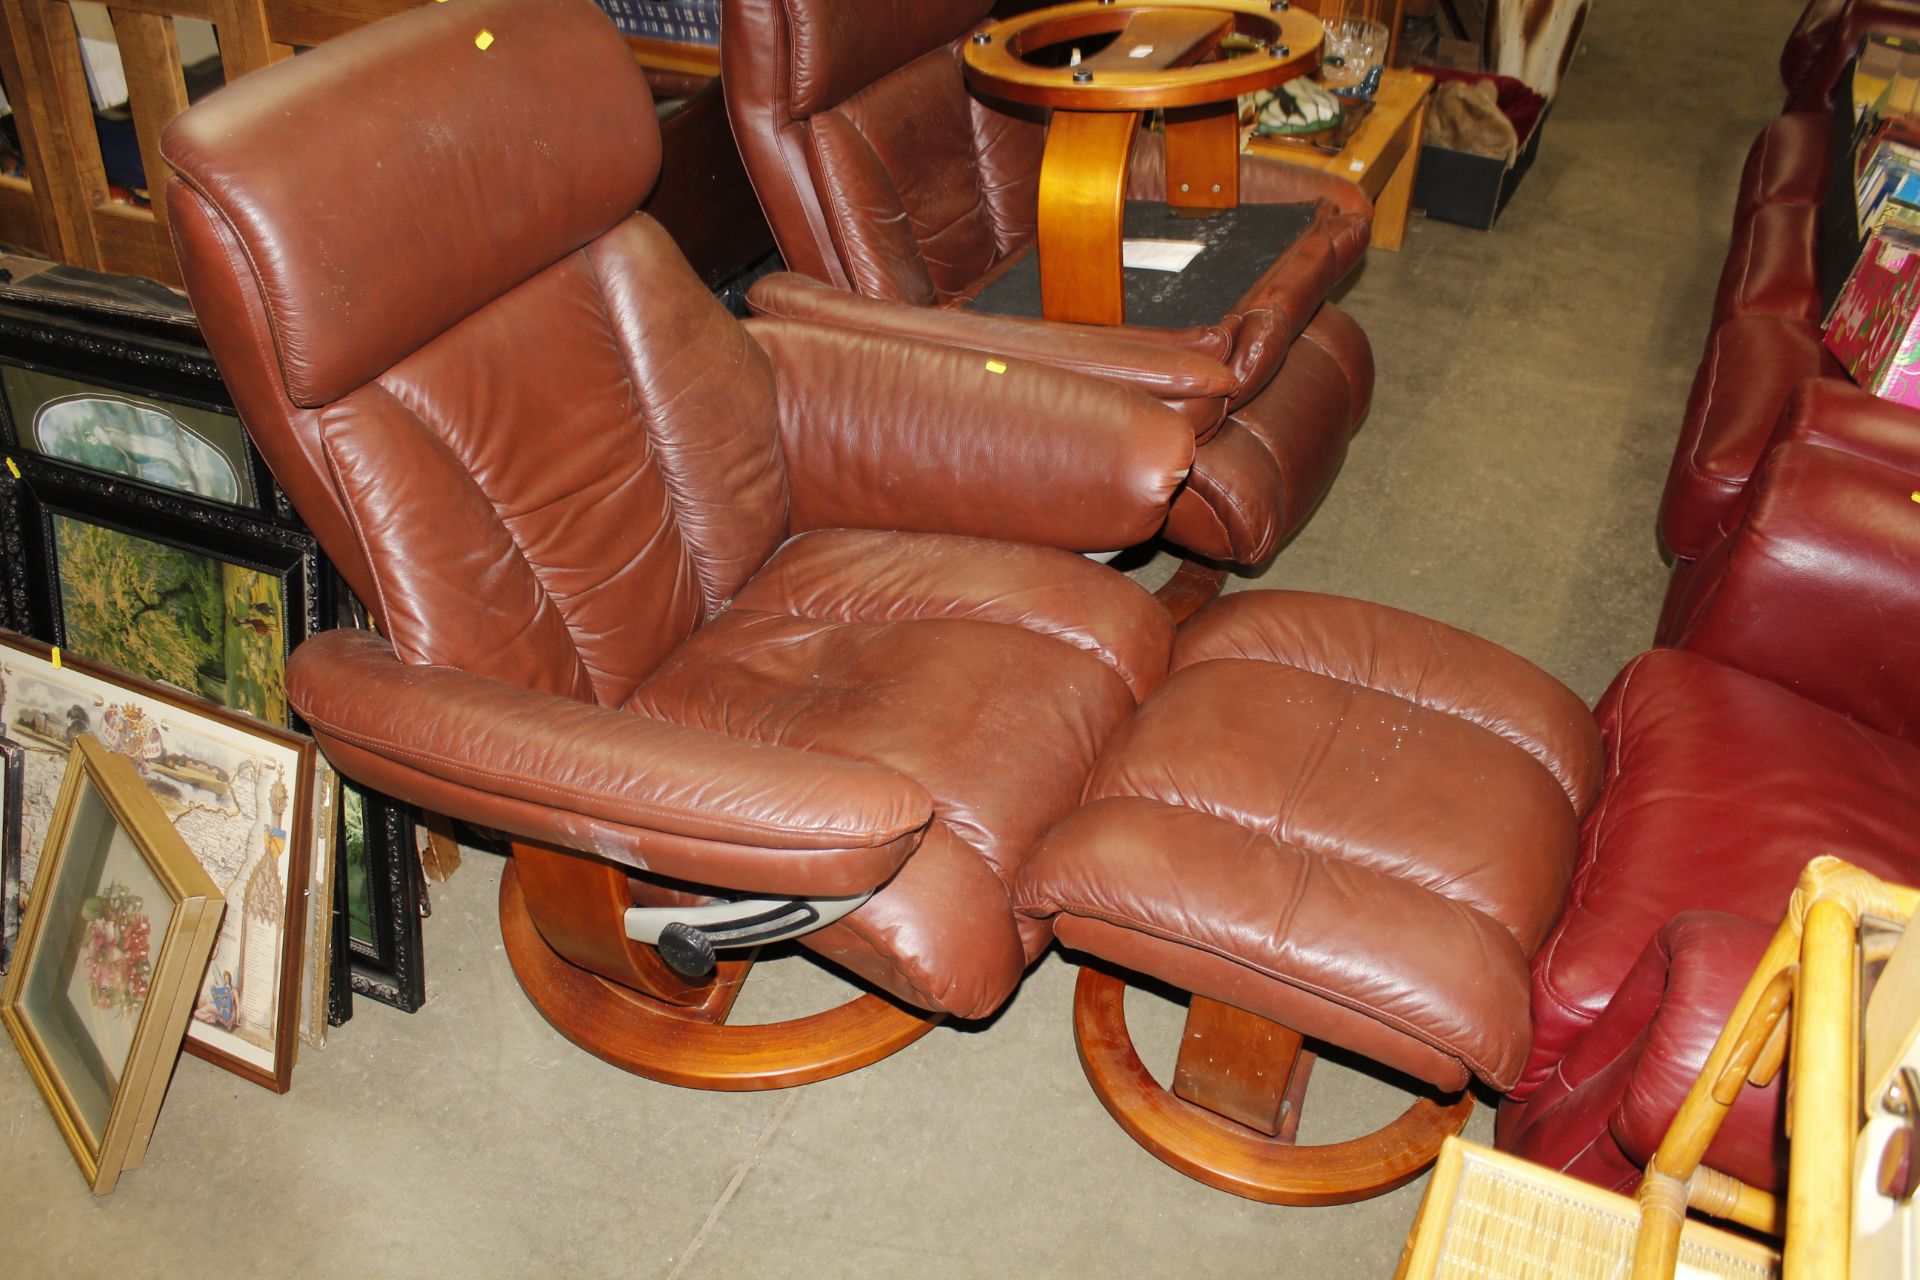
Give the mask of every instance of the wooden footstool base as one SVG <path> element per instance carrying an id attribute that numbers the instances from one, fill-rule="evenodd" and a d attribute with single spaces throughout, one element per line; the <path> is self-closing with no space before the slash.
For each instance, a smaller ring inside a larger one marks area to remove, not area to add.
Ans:
<path id="1" fill-rule="evenodd" d="M 1436 1159 L 1444 1138 L 1461 1131 L 1474 1106 L 1470 1093 L 1419 1099 L 1388 1125 L 1361 1137 L 1326 1145 L 1300 1145 L 1294 1140 L 1314 1055 L 1294 1032 L 1274 1022 L 1201 997 L 1193 997 L 1173 1092 L 1160 1087 L 1139 1058 L 1124 1021 L 1125 980 L 1098 968 L 1083 967 L 1077 980 L 1074 1008 L 1075 1035 L 1080 1058 L 1094 1092 L 1111 1115 L 1136 1142 L 1173 1169 L 1214 1188 L 1264 1203 L 1307 1206 L 1349 1203 L 1391 1191 L 1418 1176 Z M 1259 1110 L 1268 1111 L 1274 1119 L 1262 1123 Z"/>
<path id="2" fill-rule="evenodd" d="M 1412 614 L 1336 597 L 1290 592 L 1239 592 L 1210 603 L 1179 628 L 1170 677 L 1105 744 L 1078 809 L 1058 822 L 1024 860 L 1014 886 L 1018 910 L 1050 921 L 1058 943 L 1103 964 L 1082 970 L 1075 999 L 1075 1038 L 1095 1093 L 1128 1133 L 1158 1158 L 1206 1184 L 1260 1201 L 1311 1206 L 1366 1199 L 1417 1177 L 1472 1112 L 1471 1081 L 1505 1090 L 1520 1077 L 1531 1042 L 1529 959 L 1557 917 L 1567 891 L 1579 823 L 1599 789 L 1600 737 L 1584 702 L 1545 673 L 1489 642 Z M 1303 1042 L 1327 1044 L 1412 1078 L 1431 1092 L 1373 1134 L 1321 1147 L 1295 1143 L 1311 1055 Z M 1192 998 L 1172 1088 L 1163 1090 L 1143 1068 L 1124 1025 L 1125 974 L 1143 974 Z"/>

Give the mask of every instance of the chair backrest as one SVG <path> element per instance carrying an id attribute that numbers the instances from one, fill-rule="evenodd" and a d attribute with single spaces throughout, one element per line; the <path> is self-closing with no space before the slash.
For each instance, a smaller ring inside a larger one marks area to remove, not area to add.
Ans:
<path id="1" fill-rule="evenodd" d="M 403 660 L 453 666 L 532 688 L 615 706 L 681 641 L 722 606 L 787 533 L 788 502 L 767 357 L 705 290 L 657 224 L 633 212 L 658 171 L 658 130 L 648 89 L 624 42 L 589 0 L 458 0 L 381 22 L 230 85 L 178 117 L 165 133 L 170 224 L 189 293 L 238 409 L 274 473 Z"/>
<path id="2" fill-rule="evenodd" d="M 723 0 L 723 81 L 736 141 L 782 254 L 791 269 L 869 296 L 927 304 L 958 297 L 1035 235 L 1039 165 L 1045 136 L 1040 120 L 987 106 L 967 91 L 961 61 L 961 42 L 989 13 L 993 0 Z"/>

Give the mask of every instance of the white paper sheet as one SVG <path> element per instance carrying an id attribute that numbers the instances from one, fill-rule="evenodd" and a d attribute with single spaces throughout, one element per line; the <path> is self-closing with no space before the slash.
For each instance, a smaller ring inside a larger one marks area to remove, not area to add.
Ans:
<path id="1" fill-rule="evenodd" d="M 1184 270 L 1206 246 L 1200 242 L 1160 239 L 1128 239 L 1123 241 L 1123 266 L 1176 273 Z"/>

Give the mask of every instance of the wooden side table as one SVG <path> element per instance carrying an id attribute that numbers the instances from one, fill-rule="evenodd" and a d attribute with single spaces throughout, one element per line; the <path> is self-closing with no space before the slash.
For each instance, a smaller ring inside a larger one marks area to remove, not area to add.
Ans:
<path id="1" fill-rule="evenodd" d="M 1122 257 L 1124 206 L 1130 158 L 1143 112 L 1164 107 L 1167 203 L 1189 209 L 1231 209 L 1238 205 L 1237 97 L 1308 73 L 1318 66 L 1324 31 L 1319 20 L 1293 11 L 1287 0 L 1151 0 L 1121 5 L 1108 0 L 1076 0 L 1001 20 L 973 34 L 963 50 L 968 82 L 988 97 L 1053 109 L 1040 173 L 1037 231 L 1043 314 L 1050 320 L 1109 325 L 1125 323 Z M 1025 55 L 1097 36 L 1112 41 L 1084 61 L 1062 66 L 1029 63 Z M 1243 37 L 1256 51 L 1225 59 L 1214 56 L 1229 35 Z"/>
<path id="2" fill-rule="evenodd" d="M 1375 203 L 1371 248 L 1397 251 L 1403 243 L 1419 158 L 1420 144 L 1434 77 L 1416 72 L 1386 68 L 1371 111 L 1338 154 L 1328 155 L 1298 137 L 1252 135 L 1244 149 L 1293 164 L 1321 169 L 1358 184 Z"/>

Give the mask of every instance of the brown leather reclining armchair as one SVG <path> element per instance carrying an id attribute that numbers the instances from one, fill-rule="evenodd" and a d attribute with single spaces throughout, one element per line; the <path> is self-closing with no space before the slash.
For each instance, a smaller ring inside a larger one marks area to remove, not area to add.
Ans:
<path id="1" fill-rule="evenodd" d="M 632 212 L 655 178 L 659 139 L 647 87 L 624 42 L 588 0 L 464 0 L 407 12 L 235 83 L 178 117 L 164 137 L 172 234 L 206 339 L 267 462 L 379 627 L 321 634 L 292 656 L 288 693 L 338 769 L 385 792 L 516 836 L 500 899 L 507 951 L 532 1000 L 574 1041 L 631 1070 L 681 1083 L 738 1089 L 798 1083 L 868 1063 L 923 1033 L 939 1015 L 983 1017 L 1003 1001 L 1050 935 L 1011 909 L 1006 883 L 1038 836 L 1077 803 L 1095 753 L 1168 669 L 1172 623 L 1145 590 L 1075 553 L 1151 536 L 1190 464 L 1194 436 L 1177 412 L 1116 384 L 1016 360 L 996 373 L 979 353 L 775 320 L 741 325 L 710 297 L 656 223 Z M 714 947 L 804 933 L 803 943 L 883 992 L 797 1023 L 728 1029 L 722 1022 L 745 963 L 708 968 Z"/>
<path id="2" fill-rule="evenodd" d="M 1329 175 L 1252 156 L 1241 156 L 1241 202 L 1311 206 L 1305 228 L 1242 295 L 1169 328 L 1134 325 L 1107 329 L 980 313 L 978 295 L 1033 252 L 1044 125 L 1025 109 L 982 101 L 965 83 L 960 50 L 994 5 L 988 0 L 723 0 L 723 81 L 736 141 L 790 272 L 758 282 L 748 300 L 762 314 L 817 320 L 1022 355 L 1117 378 L 1179 406 L 1193 422 L 1199 445 L 1190 479 L 1172 509 L 1164 536 L 1193 554 L 1243 565 L 1261 564 L 1305 520 L 1330 486 L 1370 401 L 1374 368 L 1365 335 L 1325 294 L 1362 258 L 1372 210 L 1360 189 Z M 1163 150 L 1156 135 L 1141 133 L 1134 148 L 1129 200 L 1164 203 Z"/>

